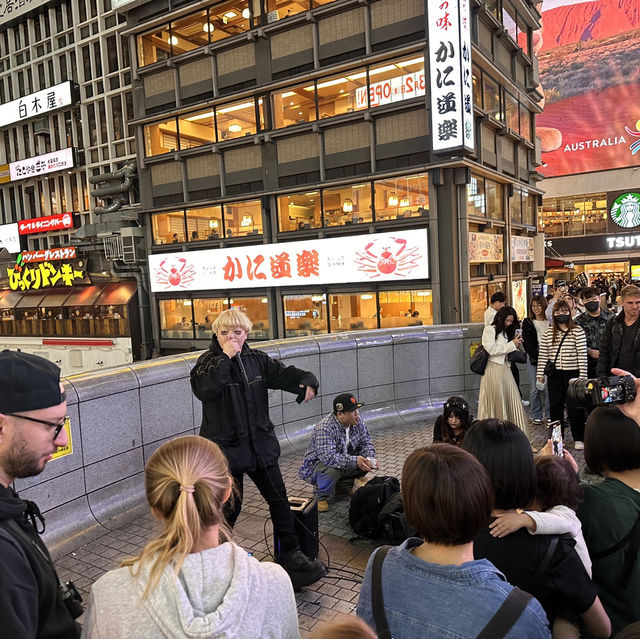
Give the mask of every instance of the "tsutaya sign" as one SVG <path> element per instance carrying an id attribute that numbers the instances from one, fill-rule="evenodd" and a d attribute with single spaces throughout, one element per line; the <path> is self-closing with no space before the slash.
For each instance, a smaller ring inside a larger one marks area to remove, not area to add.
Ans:
<path id="1" fill-rule="evenodd" d="M 431 98 L 431 128 L 432 150 L 437 153 L 447 152 L 458 149 L 473 151 L 475 146 L 472 89 L 471 48 L 470 15 L 469 0 L 428 0 L 427 7 L 429 50 L 429 71 Z"/>
<path id="2" fill-rule="evenodd" d="M 58 151 L 10 163 L 10 176 L 12 181 L 72 168 L 74 165 L 73 148 L 69 147 Z"/>
<path id="3" fill-rule="evenodd" d="M 429 278 L 427 229 L 391 233 L 369 234 L 321 240 L 315 240 L 232 248 L 149 255 L 151 286 L 152 292 L 200 290 L 226 288 L 245 288 L 274 286 L 315 285 L 350 282 L 404 281 Z"/>
<path id="4" fill-rule="evenodd" d="M 22 235 L 33 233 L 62 230 L 73 228 L 73 219 L 71 213 L 64 213 L 62 214 L 57 214 L 44 217 L 35 218 L 19 221 L 18 224 L 19 234 Z"/>
<path id="5" fill-rule="evenodd" d="M 17 122 L 40 116 L 46 113 L 71 105 L 73 101 L 73 84 L 68 81 L 0 105 L 0 127 L 4 127 Z"/>

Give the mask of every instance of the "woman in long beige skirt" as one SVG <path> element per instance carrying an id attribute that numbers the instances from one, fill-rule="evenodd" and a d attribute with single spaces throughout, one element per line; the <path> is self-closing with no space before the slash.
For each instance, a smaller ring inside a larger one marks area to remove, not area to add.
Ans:
<path id="1" fill-rule="evenodd" d="M 482 337 L 482 345 L 490 356 L 480 385 L 479 398 L 478 419 L 496 418 L 514 423 L 529 437 L 528 422 L 517 386 L 510 369 L 510 364 L 507 357 L 508 353 L 515 351 L 522 345 L 522 338 L 520 334 L 516 334 L 516 330 L 519 326 L 517 315 L 513 307 L 505 306 L 497 312 L 491 325 L 485 327 Z"/>

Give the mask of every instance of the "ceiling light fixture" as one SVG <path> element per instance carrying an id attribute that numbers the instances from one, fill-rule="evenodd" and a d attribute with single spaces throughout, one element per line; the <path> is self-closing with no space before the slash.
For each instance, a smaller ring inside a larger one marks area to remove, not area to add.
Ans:
<path id="1" fill-rule="evenodd" d="M 211 23 L 210 22 L 203 24 L 202 28 L 204 32 L 210 33 L 214 31 L 215 30 L 215 26 Z"/>
<path id="2" fill-rule="evenodd" d="M 344 200 L 343 206 L 342 208 L 344 213 L 351 213 L 353 210 L 353 201 L 348 198 Z"/>
<path id="3" fill-rule="evenodd" d="M 388 197 L 388 204 L 390 207 L 394 207 L 398 205 L 398 198 L 397 194 L 393 193 L 391 193 Z"/>

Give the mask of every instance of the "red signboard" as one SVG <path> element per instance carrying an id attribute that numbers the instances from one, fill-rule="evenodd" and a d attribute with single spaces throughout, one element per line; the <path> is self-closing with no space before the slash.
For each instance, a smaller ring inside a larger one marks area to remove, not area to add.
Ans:
<path id="1" fill-rule="evenodd" d="M 73 221 L 71 213 L 64 213 L 49 216 L 18 221 L 18 230 L 20 235 L 52 231 L 63 230 L 73 228 Z"/>
<path id="2" fill-rule="evenodd" d="M 59 248 L 53 248 L 34 251 L 23 251 L 21 254 L 23 263 L 28 263 L 48 261 L 56 260 L 75 259 L 76 257 L 76 247 L 61 247 Z"/>

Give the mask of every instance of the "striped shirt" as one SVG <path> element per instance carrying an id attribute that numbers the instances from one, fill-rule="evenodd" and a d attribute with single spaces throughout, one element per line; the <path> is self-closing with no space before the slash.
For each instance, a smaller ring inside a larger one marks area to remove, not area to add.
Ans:
<path id="1" fill-rule="evenodd" d="M 580 377 L 587 377 L 587 348 L 586 335 L 582 327 L 576 327 L 570 330 L 563 343 L 559 353 L 560 342 L 564 335 L 561 331 L 557 331 L 556 342 L 552 344 L 553 328 L 549 327 L 545 332 L 540 345 L 537 369 L 537 377 L 543 377 L 546 364 L 548 360 L 555 361 L 556 368 L 560 370 L 579 370 Z"/>

